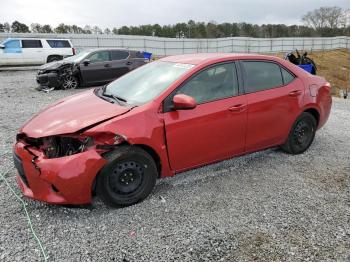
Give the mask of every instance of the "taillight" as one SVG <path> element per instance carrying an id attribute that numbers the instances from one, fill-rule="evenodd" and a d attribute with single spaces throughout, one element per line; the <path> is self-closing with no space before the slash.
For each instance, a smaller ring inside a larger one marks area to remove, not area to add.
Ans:
<path id="1" fill-rule="evenodd" d="M 328 90 L 329 94 L 331 91 L 331 84 L 328 82 L 326 82 L 327 83 L 323 86 Z"/>
<path id="2" fill-rule="evenodd" d="M 72 51 L 73 55 L 76 55 L 76 51 L 75 48 L 72 48 Z"/>

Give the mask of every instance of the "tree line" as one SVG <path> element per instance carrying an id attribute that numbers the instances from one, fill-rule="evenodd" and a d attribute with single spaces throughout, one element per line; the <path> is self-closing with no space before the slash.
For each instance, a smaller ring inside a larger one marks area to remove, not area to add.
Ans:
<path id="1" fill-rule="evenodd" d="M 87 25 L 83 27 L 75 25 L 69 25 L 62 23 L 55 28 L 48 24 L 42 25 L 37 23 L 33 23 L 29 26 L 16 20 L 11 25 L 8 22 L 0 23 L 0 32 L 29 33 L 52 33 L 63 34 L 67 33 L 78 34 L 112 34 L 153 36 L 177 38 L 210 38 L 233 37 L 239 36 L 248 37 L 273 38 L 276 37 L 304 37 L 327 36 L 337 36 L 341 35 L 350 36 L 350 11 L 337 7 L 321 7 L 302 16 L 303 25 L 267 24 L 260 25 L 242 22 L 243 23 L 217 23 L 213 21 L 207 23 L 190 20 L 186 23 L 179 23 L 172 25 L 163 25 L 155 24 L 151 25 L 127 26 L 101 29 L 100 27 Z"/>

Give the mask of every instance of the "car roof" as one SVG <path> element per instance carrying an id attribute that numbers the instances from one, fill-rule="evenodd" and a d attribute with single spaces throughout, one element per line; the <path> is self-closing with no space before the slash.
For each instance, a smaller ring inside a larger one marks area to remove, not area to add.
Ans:
<path id="1" fill-rule="evenodd" d="M 21 37 L 18 37 L 14 38 L 8 38 L 3 41 L 12 40 L 56 40 L 63 41 L 61 40 L 70 41 L 70 39 L 64 39 L 48 38 L 35 38 Z"/>
<path id="2" fill-rule="evenodd" d="M 90 49 L 85 49 L 85 51 L 93 52 L 96 51 L 120 51 L 135 52 L 141 52 L 136 50 L 131 50 L 124 48 L 92 48 Z"/>
<path id="3" fill-rule="evenodd" d="M 278 60 L 274 57 L 266 55 L 253 54 L 239 53 L 197 53 L 195 54 L 191 54 L 177 55 L 165 57 L 160 59 L 160 61 L 164 61 L 178 63 L 190 64 L 194 65 L 198 65 L 210 62 L 216 62 L 221 60 L 248 59 L 259 59 Z"/>

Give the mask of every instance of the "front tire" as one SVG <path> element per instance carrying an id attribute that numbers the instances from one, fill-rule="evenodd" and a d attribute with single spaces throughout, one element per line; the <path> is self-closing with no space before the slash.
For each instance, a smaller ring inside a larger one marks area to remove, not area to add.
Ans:
<path id="1" fill-rule="evenodd" d="M 157 177 L 158 177 L 156 164 L 151 156 L 142 149 L 134 146 L 121 146 L 114 151 L 106 154 L 105 157 L 108 161 L 108 162 L 101 171 L 97 179 L 97 184 L 96 193 L 103 201 L 106 204 L 113 207 L 121 207 L 133 205 L 145 199 L 152 191 L 155 185 Z"/>
<path id="2" fill-rule="evenodd" d="M 78 78 L 69 74 L 68 74 L 64 77 L 62 85 L 62 89 L 66 90 L 71 89 L 76 89 L 79 85 L 79 83 Z"/>
<path id="3" fill-rule="evenodd" d="M 313 115 L 304 111 L 296 120 L 290 132 L 287 140 L 285 144 L 280 147 L 285 151 L 290 154 L 300 154 L 304 152 L 309 148 L 313 141 L 315 136 L 317 124 L 316 120 Z"/>

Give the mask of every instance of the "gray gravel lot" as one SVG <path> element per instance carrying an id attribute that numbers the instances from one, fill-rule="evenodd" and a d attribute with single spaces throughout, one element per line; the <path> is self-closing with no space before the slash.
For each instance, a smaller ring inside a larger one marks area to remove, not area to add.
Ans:
<path id="1" fill-rule="evenodd" d="M 97 200 L 94 205 L 81 208 L 71 208 L 60 206 L 53 206 L 26 199 L 27 207 L 33 221 L 34 227 L 52 261 L 260 261 L 350 261 L 350 100 L 334 99 L 332 114 L 326 126 L 318 132 L 314 144 L 305 154 L 297 156 L 287 155 L 277 149 L 271 149 L 204 167 L 159 181 L 153 194 L 143 202 L 131 207 L 120 209 L 107 208 Z M 54 91 L 47 94 L 35 90 L 34 71 L 22 72 L 0 72 L 0 108 L 1 112 L 0 133 L 0 154 L 4 154 L 1 159 L 1 172 L 10 171 L 6 178 L 19 193 L 14 179 L 15 171 L 12 165 L 11 147 L 16 133 L 21 124 L 42 108 L 58 99 L 80 91 Z M 21 205 L 4 183 L 0 180 L 0 261 L 39 261 L 43 259 L 38 246 L 31 234 Z"/>

